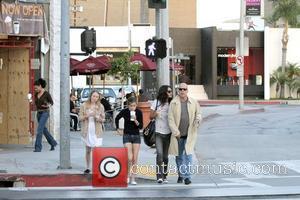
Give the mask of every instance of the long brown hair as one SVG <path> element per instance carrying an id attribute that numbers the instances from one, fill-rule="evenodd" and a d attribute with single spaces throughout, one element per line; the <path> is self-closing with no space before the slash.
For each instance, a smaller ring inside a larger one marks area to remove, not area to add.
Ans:
<path id="1" fill-rule="evenodd" d="M 91 98 L 94 93 L 97 93 L 99 96 L 99 98 L 97 102 L 96 103 L 97 106 L 99 107 L 101 103 L 101 98 L 100 100 L 101 96 L 100 93 L 98 91 L 94 90 L 90 93 L 88 100 L 86 101 L 86 105 L 89 106 L 91 106 Z"/>

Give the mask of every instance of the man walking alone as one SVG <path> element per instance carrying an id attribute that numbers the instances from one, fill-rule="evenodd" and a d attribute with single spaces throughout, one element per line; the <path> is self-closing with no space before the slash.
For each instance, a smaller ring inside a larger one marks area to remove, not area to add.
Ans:
<path id="1" fill-rule="evenodd" d="M 197 101 L 189 97 L 188 96 L 188 85 L 185 83 L 180 83 L 178 90 L 178 95 L 171 101 L 168 114 L 168 118 L 169 126 L 172 132 L 171 141 L 169 151 L 169 153 L 176 156 L 176 162 L 178 173 L 178 178 L 177 183 L 182 183 L 183 181 L 187 185 L 191 183 L 191 176 L 192 156 L 197 137 L 197 131 L 200 124 L 202 118 L 201 116 L 200 107 Z"/>

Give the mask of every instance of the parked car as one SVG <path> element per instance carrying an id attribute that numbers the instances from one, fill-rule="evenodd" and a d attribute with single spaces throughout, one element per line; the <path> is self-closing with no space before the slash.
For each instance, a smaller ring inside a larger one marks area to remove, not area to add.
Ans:
<path id="1" fill-rule="evenodd" d="M 117 98 L 117 94 L 112 88 L 108 87 L 102 88 L 104 87 L 96 87 L 92 88 L 83 88 L 83 91 L 82 89 L 81 94 L 80 103 L 82 103 L 88 100 L 90 93 L 90 91 L 96 90 L 100 93 L 104 95 L 104 97 L 108 100 L 111 105 L 114 105 L 116 102 Z"/>
<path id="2" fill-rule="evenodd" d="M 135 92 L 134 87 L 132 86 L 124 85 L 123 87 L 125 91 L 125 94 L 133 92 Z M 114 86 L 110 86 L 115 92 L 117 95 L 119 93 L 119 89 L 122 88 L 122 85 L 118 85 L 116 86 L 115 84 Z"/>

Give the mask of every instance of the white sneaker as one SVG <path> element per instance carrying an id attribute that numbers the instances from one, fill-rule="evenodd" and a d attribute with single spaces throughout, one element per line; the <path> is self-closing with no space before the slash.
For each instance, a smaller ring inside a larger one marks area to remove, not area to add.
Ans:
<path id="1" fill-rule="evenodd" d="M 157 183 L 161 184 L 162 182 L 163 184 L 163 179 L 161 178 L 160 177 L 157 181 Z"/>
<path id="2" fill-rule="evenodd" d="M 133 180 L 129 183 L 132 185 L 137 185 L 137 182 Z"/>
<path id="3" fill-rule="evenodd" d="M 167 184 L 168 182 L 167 178 L 166 180 L 165 178 L 163 181 L 164 184 Z"/>

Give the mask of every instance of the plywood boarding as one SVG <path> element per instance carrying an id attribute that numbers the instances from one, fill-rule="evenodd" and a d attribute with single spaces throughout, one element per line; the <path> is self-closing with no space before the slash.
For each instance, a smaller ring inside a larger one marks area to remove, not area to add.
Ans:
<path id="1" fill-rule="evenodd" d="M 8 86 L 8 49 L 1 49 L 0 47 L 0 59 L 2 59 L 2 66 L 0 66 L 0 113 L 0 144 L 7 144 L 8 142 L 8 138 L 7 121 L 8 123 L 7 115 L 8 113 L 7 108 L 8 94 L 7 96 Z"/>
<path id="2" fill-rule="evenodd" d="M 29 49 L 9 49 L 9 58 L 8 79 L 9 77 L 8 86 L 8 144 L 29 144 L 30 139 L 29 128 L 29 103 L 27 99 L 27 95 L 29 91 Z"/>

